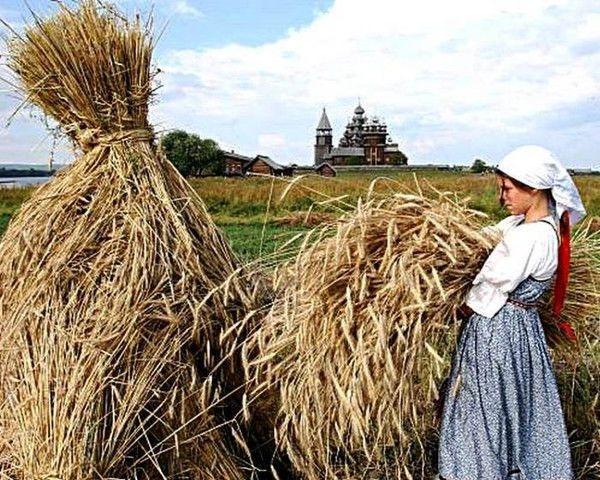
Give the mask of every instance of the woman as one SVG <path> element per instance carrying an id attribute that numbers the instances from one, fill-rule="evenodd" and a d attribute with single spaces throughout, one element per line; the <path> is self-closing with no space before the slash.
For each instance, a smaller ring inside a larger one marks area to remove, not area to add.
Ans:
<path id="1" fill-rule="evenodd" d="M 500 199 L 511 215 L 493 227 L 502 233 L 502 239 L 490 255 L 474 280 L 462 310 L 467 316 L 455 352 L 444 398 L 438 457 L 439 478 L 449 480 L 568 480 L 573 478 L 568 438 L 548 349 L 535 303 L 551 285 L 554 272 L 558 269 L 554 295 L 554 312 L 558 316 L 563 303 L 568 272 L 569 242 L 569 222 L 574 223 L 584 216 L 585 212 L 575 185 L 566 170 L 548 150 L 535 146 L 519 147 L 502 159 L 497 168 L 497 180 L 501 190 Z M 569 324 L 563 320 L 559 325 L 568 337 L 575 338 Z M 557 219 L 561 226 L 558 232 Z"/>

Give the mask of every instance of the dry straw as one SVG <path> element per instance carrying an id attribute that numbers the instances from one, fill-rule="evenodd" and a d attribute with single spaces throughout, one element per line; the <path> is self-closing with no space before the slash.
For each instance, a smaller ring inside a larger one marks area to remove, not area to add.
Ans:
<path id="1" fill-rule="evenodd" d="M 273 409 L 274 439 L 281 455 L 291 462 L 293 474 L 302 479 L 332 479 L 431 478 L 435 472 L 438 421 L 435 404 L 441 379 L 446 375 L 459 326 L 455 315 L 474 277 L 498 238 L 490 230 L 482 230 L 486 216 L 470 209 L 453 194 L 435 191 L 431 186 L 427 191 L 401 192 L 383 197 L 370 195 L 336 223 L 310 230 L 298 255 L 278 268 L 273 278 L 277 298 L 261 329 L 248 343 L 249 360 L 245 368 L 252 383 L 250 396 L 258 411 L 262 401 Z M 589 471 L 599 472 L 598 378 L 600 365 L 598 330 L 600 263 L 600 238 L 584 228 L 574 238 L 573 274 L 565 311 L 573 321 L 584 346 L 575 369 L 571 352 L 558 346 L 554 351 L 569 428 L 579 440 L 572 443 L 580 478 L 589 478 Z M 544 324 L 548 335 L 555 330 L 550 319 Z"/>
<path id="2" fill-rule="evenodd" d="M 151 55 L 153 47 L 150 22 L 129 21 L 111 8 L 91 0 L 85 0 L 70 7 L 60 4 L 58 13 L 44 20 L 38 17 L 9 43 L 9 63 L 27 103 L 32 103 L 57 122 L 83 152 L 72 165 L 36 191 L 11 222 L 0 246 L 0 477 L 13 479 L 170 478 L 235 479 L 248 477 L 249 453 L 235 420 L 242 398 L 238 348 L 253 320 L 253 308 L 263 302 L 267 292 L 260 277 L 249 281 L 220 231 L 214 225 L 201 200 L 175 169 L 157 152 L 147 116 L 152 89 Z"/>

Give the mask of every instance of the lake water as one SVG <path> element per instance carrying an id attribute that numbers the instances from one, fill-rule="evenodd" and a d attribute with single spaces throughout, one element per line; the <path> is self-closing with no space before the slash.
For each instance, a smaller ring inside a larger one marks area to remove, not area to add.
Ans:
<path id="1" fill-rule="evenodd" d="M 0 178 L 0 188 L 7 188 L 22 187 L 34 185 L 38 185 L 48 181 L 53 177 L 6 177 L 4 178 Z"/>

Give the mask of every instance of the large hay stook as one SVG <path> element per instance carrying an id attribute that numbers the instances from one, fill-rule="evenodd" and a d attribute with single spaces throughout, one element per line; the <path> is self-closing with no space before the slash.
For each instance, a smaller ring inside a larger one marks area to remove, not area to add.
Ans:
<path id="1" fill-rule="evenodd" d="M 0 442 L 0 465 L 3 476 L 16 479 L 47 478 L 75 479 L 102 478 L 247 478 L 253 467 L 237 418 L 243 393 L 240 344 L 255 320 L 251 313 L 270 297 L 262 277 L 245 272 L 193 189 L 157 151 L 147 116 L 152 89 L 152 26 L 138 18 L 130 22 L 111 7 L 92 0 L 85 0 L 70 8 L 61 3 L 58 13 L 46 19 L 38 18 L 9 44 L 9 64 L 27 100 L 53 118 L 84 154 L 34 193 L 12 220 L 0 244 Z"/>

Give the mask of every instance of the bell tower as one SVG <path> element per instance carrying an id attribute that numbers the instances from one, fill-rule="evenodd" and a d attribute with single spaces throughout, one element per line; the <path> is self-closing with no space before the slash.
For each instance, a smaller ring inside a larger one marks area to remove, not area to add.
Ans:
<path id="1" fill-rule="evenodd" d="M 323 108 L 322 116 L 316 129 L 316 140 L 314 148 L 314 164 L 318 165 L 323 162 L 323 157 L 331 152 L 332 146 L 332 128 L 328 119 L 325 108 Z"/>

